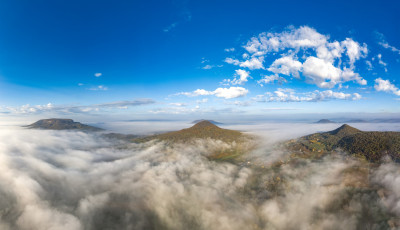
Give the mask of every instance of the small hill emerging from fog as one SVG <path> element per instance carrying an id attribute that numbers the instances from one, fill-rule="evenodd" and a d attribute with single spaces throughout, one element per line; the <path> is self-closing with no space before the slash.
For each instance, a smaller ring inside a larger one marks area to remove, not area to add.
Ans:
<path id="1" fill-rule="evenodd" d="M 193 139 L 207 139 L 207 138 L 224 141 L 225 142 L 240 142 L 245 135 L 238 131 L 234 130 L 230 130 L 221 128 L 206 120 L 204 120 L 197 123 L 189 128 L 180 130 L 151 136 L 140 139 L 147 140 L 157 139 L 169 142 L 185 142 L 189 141 Z"/>
<path id="2" fill-rule="evenodd" d="M 249 135 L 244 134 L 239 131 L 220 128 L 209 121 L 203 120 L 189 128 L 180 130 L 151 136 L 133 139 L 132 141 L 137 143 L 155 140 L 164 141 L 168 145 L 177 143 L 184 144 L 196 144 L 196 141 L 221 141 L 216 148 L 212 150 L 211 154 L 207 156 L 209 159 L 216 160 L 234 161 L 254 147 L 254 143 L 251 141 L 253 137 Z"/>
<path id="3" fill-rule="evenodd" d="M 339 149 L 356 156 L 364 158 L 371 162 L 380 162 L 384 156 L 388 156 L 395 161 L 400 161 L 400 132 L 367 132 L 359 130 L 346 124 L 345 124 L 338 128 L 329 132 L 317 133 L 302 137 L 296 140 L 288 141 L 287 146 L 291 149 L 299 154 L 315 157 L 319 157 L 333 150 Z"/>
<path id="4" fill-rule="evenodd" d="M 326 119 L 322 119 L 314 123 L 320 124 L 335 123 L 336 123 L 336 122 Z"/>
<path id="5" fill-rule="evenodd" d="M 103 130 L 103 129 L 92 126 L 87 125 L 77 122 L 76 122 L 71 119 L 59 119 L 54 118 L 50 119 L 43 119 L 36 122 L 25 127 L 32 129 L 37 129 L 58 130 L 73 130 L 92 131 L 99 131 Z"/>

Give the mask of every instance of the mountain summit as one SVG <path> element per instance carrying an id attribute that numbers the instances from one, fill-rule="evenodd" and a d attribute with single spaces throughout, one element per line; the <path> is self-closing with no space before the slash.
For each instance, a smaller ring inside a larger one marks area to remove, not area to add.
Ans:
<path id="1" fill-rule="evenodd" d="M 215 125 L 221 125 L 222 123 L 212 120 L 199 119 L 201 120 L 196 120 L 192 122 L 192 124 L 196 124 L 202 122 L 203 121 L 207 121 Z"/>
<path id="2" fill-rule="evenodd" d="M 341 136 L 341 137 L 357 133 L 361 132 L 361 131 L 349 125 L 345 124 L 343 124 L 343 125 L 336 129 L 329 132 L 328 133 L 332 135 L 334 135 Z"/>
<path id="3" fill-rule="evenodd" d="M 43 119 L 36 122 L 25 127 L 35 129 L 39 129 L 60 130 L 74 130 L 93 131 L 99 131 L 103 129 L 87 125 L 77 122 L 76 122 L 71 119 L 63 119 L 54 118 L 50 119 Z"/>
<path id="4" fill-rule="evenodd" d="M 177 131 L 170 132 L 149 137 L 144 138 L 147 140 L 152 139 L 156 139 L 163 140 L 169 142 L 184 142 L 188 141 L 192 139 L 205 139 L 209 138 L 212 139 L 221 140 L 225 142 L 232 142 L 237 141 L 235 142 L 241 141 L 241 139 L 244 135 L 238 131 L 225 129 L 221 128 L 209 121 L 204 120 L 197 123 L 191 127 Z"/>
<path id="5" fill-rule="evenodd" d="M 209 128 L 213 128 L 222 129 L 220 128 L 211 121 L 205 120 L 201 120 L 203 121 L 198 122 L 190 128 L 188 129 L 200 129 Z"/>

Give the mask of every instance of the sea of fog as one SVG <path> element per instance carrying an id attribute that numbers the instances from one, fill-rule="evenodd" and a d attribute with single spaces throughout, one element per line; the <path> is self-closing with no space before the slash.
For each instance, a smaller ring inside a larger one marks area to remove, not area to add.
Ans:
<path id="1" fill-rule="evenodd" d="M 239 130 L 261 136 L 259 148 L 248 153 L 249 164 L 235 164 L 207 160 L 207 155 L 216 147 L 225 143 L 213 140 L 199 140 L 195 143 L 168 145 L 162 142 L 152 142 L 137 144 L 107 139 L 98 134 L 69 131 L 31 130 L 12 125 L 0 126 L 0 229 L 9 230 L 47 229 L 56 230 L 107 229 L 281 229 L 387 229 L 400 219 L 400 169 L 397 164 L 389 163 L 380 166 L 371 173 L 371 182 L 385 190 L 384 195 L 364 190 L 349 190 L 340 182 L 343 171 L 354 166 L 357 162 L 335 158 L 326 158 L 320 161 L 304 161 L 300 164 L 281 166 L 279 174 L 273 170 L 259 170 L 251 166 L 252 162 L 271 164 L 289 153 L 276 148 L 275 143 L 315 132 L 327 131 L 337 128 L 340 124 L 272 123 L 252 124 L 225 124 L 220 127 Z M 129 133 L 142 135 L 176 130 L 192 126 L 187 122 L 109 122 L 100 125 L 114 132 Z M 351 125 L 362 130 L 400 131 L 400 124 L 357 123 Z M 268 190 L 270 181 L 284 180 L 284 185 L 275 190 Z"/>

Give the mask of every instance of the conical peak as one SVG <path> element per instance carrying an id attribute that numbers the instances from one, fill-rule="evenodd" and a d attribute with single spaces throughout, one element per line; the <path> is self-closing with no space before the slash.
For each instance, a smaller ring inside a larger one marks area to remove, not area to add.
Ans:
<path id="1" fill-rule="evenodd" d="M 192 126 L 191 128 L 201 128 L 210 127 L 214 127 L 218 128 L 218 126 L 214 125 L 214 124 L 207 120 L 203 120 L 199 122 Z"/>
<path id="2" fill-rule="evenodd" d="M 334 135 L 341 134 L 347 134 L 345 135 L 356 133 L 361 132 L 361 131 L 349 125 L 345 124 L 343 124 L 343 125 L 336 129 L 330 132 L 330 133 Z"/>

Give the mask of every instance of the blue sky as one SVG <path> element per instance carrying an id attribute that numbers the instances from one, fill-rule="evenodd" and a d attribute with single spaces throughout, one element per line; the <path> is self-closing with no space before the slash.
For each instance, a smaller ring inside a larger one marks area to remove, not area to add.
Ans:
<path id="1" fill-rule="evenodd" d="M 0 2 L 0 110 L 4 119 L 10 116 L 55 116 L 64 117 L 104 115 L 133 118 L 191 116 L 256 115 L 314 113 L 400 113 L 400 39 L 399 15 L 400 7 L 399 1 L 337 1 L 333 2 L 299 1 L 59 1 L 16 1 L 6 0 Z"/>

